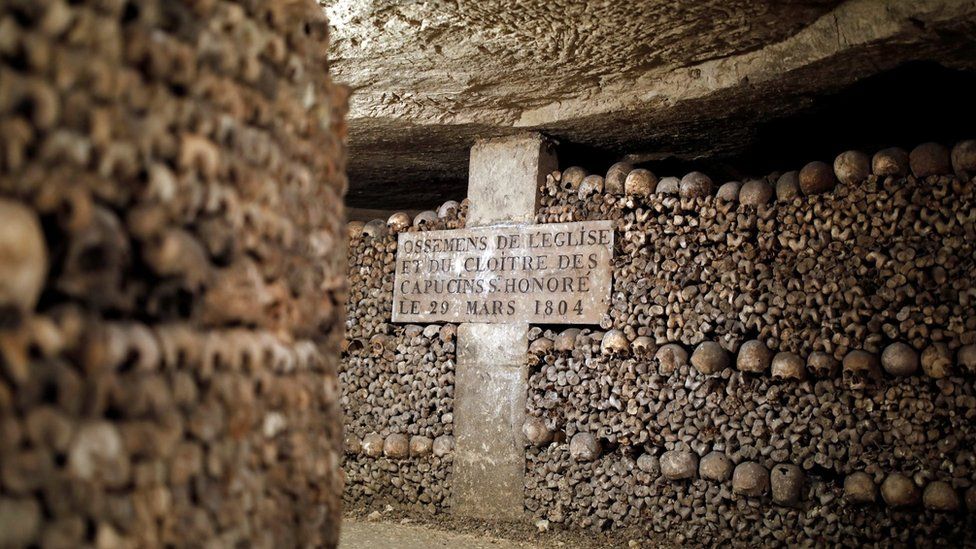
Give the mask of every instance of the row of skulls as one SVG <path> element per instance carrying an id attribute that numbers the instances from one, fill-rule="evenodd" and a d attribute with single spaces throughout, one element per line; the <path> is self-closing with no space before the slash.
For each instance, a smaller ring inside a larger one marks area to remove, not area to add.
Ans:
<path id="1" fill-rule="evenodd" d="M 835 377 L 839 371 L 853 388 L 861 388 L 881 378 L 883 372 L 896 377 L 914 375 L 921 368 L 924 374 L 933 379 L 943 379 L 957 371 L 976 375 L 976 345 L 963 345 L 956 353 L 955 362 L 945 343 L 933 343 L 919 354 L 913 347 L 901 342 L 890 343 L 879 355 L 861 350 L 850 351 L 840 362 L 828 353 L 813 352 L 805 360 L 794 353 L 788 352 L 773 353 L 761 340 L 750 340 L 743 343 L 735 357 L 717 342 L 707 341 L 698 344 L 690 354 L 681 344 L 671 343 L 658 347 L 650 337 L 640 336 L 630 342 L 621 330 L 612 329 L 604 333 L 596 332 L 588 335 L 592 339 L 599 339 L 601 353 L 610 357 L 624 357 L 632 355 L 639 359 L 653 359 L 662 374 L 669 374 L 684 364 L 690 364 L 702 374 L 710 375 L 733 366 L 740 371 L 756 374 L 768 372 L 776 380 L 804 380 L 808 372 L 818 378 Z M 551 352 L 567 354 L 572 352 L 577 338 L 582 332 L 579 328 L 570 328 L 559 333 L 554 339 L 539 337 L 530 344 L 527 359 L 530 365 L 536 364 Z"/>
<path id="2" fill-rule="evenodd" d="M 743 496 L 759 497 L 769 495 L 775 504 L 794 507 L 801 501 L 807 479 L 801 467 L 790 463 L 778 463 L 769 470 L 760 463 L 746 460 L 737 464 L 723 452 L 713 451 L 699 458 L 693 451 L 677 449 L 663 452 L 660 457 L 647 453 L 640 455 L 635 462 L 638 469 L 655 477 L 659 475 L 670 481 L 681 481 L 698 478 L 716 482 L 731 481 L 733 493 Z M 880 486 L 881 499 L 890 507 L 903 508 L 915 506 L 921 501 L 926 509 L 943 512 L 954 512 L 962 508 L 962 500 L 950 483 L 938 480 L 926 482 L 924 490 L 919 489 L 919 482 L 903 474 L 895 472 L 887 475 Z M 872 476 L 861 470 L 847 476 L 843 483 L 844 500 L 851 505 L 861 505 L 877 502 L 879 488 Z M 601 441 L 591 433 L 576 433 L 569 442 L 569 456 L 576 461 L 595 461 L 603 450 Z M 538 418 L 529 418 L 523 426 L 523 433 L 529 442 L 537 446 L 548 444 L 552 439 L 541 436 L 545 431 L 544 423 Z M 976 513 L 976 485 L 965 490 L 964 498 L 966 507 Z"/>
<path id="3" fill-rule="evenodd" d="M 863 181 L 871 174 L 881 177 L 904 177 L 910 174 L 920 178 L 936 175 L 955 174 L 962 179 L 967 179 L 976 173 L 976 140 L 963 140 L 950 149 L 938 143 L 930 142 L 920 144 L 909 152 L 896 146 L 880 150 L 872 156 L 857 150 L 845 151 L 838 155 L 831 164 L 821 161 L 810 161 L 798 171 L 790 171 L 779 176 L 774 185 L 762 179 L 751 179 L 744 182 L 730 181 L 716 187 L 711 177 L 697 170 L 680 177 L 658 177 L 648 169 L 638 168 L 627 162 L 619 162 L 611 166 L 605 176 L 590 174 L 583 168 L 576 166 L 568 168 L 561 173 L 561 186 L 565 191 L 576 192 L 581 201 L 594 194 L 605 193 L 614 195 L 645 196 L 653 194 L 678 195 L 683 198 L 710 196 L 754 206 L 766 204 L 772 200 L 787 201 L 799 196 L 819 194 L 831 191 L 838 183 L 853 184 Z"/>

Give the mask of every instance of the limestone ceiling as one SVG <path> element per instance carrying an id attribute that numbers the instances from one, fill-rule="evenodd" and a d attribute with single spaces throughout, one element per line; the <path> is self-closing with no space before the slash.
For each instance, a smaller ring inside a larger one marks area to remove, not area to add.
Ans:
<path id="1" fill-rule="evenodd" d="M 735 154 L 748 146 L 759 121 L 803 109 L 809 96 L 837 90 L 855 81 L 912 60 L 933 59 L 953 67 L 969 67 L 975 62 L 970 48 L 976 32 L 976 0 L 856 0 L 852 1 L 726 0 L 573 1 L 569 0 L 322 0 L 333 27 L 332 69 L 336 79 L 354 88 L 350 114 L 350 205 L 365 207 L 426 207 L 464 194 L 468 148 L 475 138 L 536 128 L 564 142 L 644 159 Z"/>

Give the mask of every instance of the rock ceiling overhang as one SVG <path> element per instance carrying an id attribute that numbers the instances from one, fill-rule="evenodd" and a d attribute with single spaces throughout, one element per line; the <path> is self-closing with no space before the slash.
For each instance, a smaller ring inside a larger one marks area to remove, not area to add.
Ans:
<path id="1" fill-rule="evenodd" d="M 409 2 L 389 0 L 323 0 L 333 27 L 333 73 L 354 89 L 349 121 L 350 205 L 378 208 L 428 207 L 448 198 L 464 196 L 468 148 L 475 138 L 536 129 L 565 142 L 642 159 L 729 156 L 746 150 L 755 140 L 759 123 L 804 110 L 815 96 L 836 92 L 855 82 L 912 61 L 932 60 L 948 67 L 970 69 L 975 65 L 976 0 L 753 1 L 749 0 L 648 1 L 644 2 L 544 0 L 468 0 Z"/>

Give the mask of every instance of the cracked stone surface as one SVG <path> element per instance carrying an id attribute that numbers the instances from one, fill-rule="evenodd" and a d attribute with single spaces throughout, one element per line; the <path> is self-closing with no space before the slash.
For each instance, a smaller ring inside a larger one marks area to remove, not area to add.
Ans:
<path id="1" fill-rule="evenodd" d="M 804 110 L 812 97 L 836 92 L 857 81 L 912 61 L 932 60 L 956 70 L 976 67 L 972 45 L 976 32 L 976 0 L 854 0 L 850 1 L 720 0 L 652 0 L 643 2 L 548 0 L 434 0 L 423 2 L 388 0 L 321 0 L 333 26 L 333 74 L 354 89 L 350 114 L 350 205 L 363 207 L 390 208 L 428 207 L 450 197 L 464 197 L 469 147 L 476 138 L 536 129 L 560 140 L 642 160 L 672 157 L 687 159 L 736 155 L 755 142 L 758 123 Z"/>

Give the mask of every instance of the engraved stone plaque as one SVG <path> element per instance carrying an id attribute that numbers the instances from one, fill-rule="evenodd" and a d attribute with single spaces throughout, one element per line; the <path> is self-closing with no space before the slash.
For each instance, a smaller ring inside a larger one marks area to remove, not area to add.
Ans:
<path id="1" fill-rule="evenodd" d="M 393 322 L 446 322 L 576 324 L 598 324 L 610 305 L 611 263 L 614 234 L 612 220 L 557 224 L 500 226 L 469 229 L 399 233 L 394 285 Z"/>

